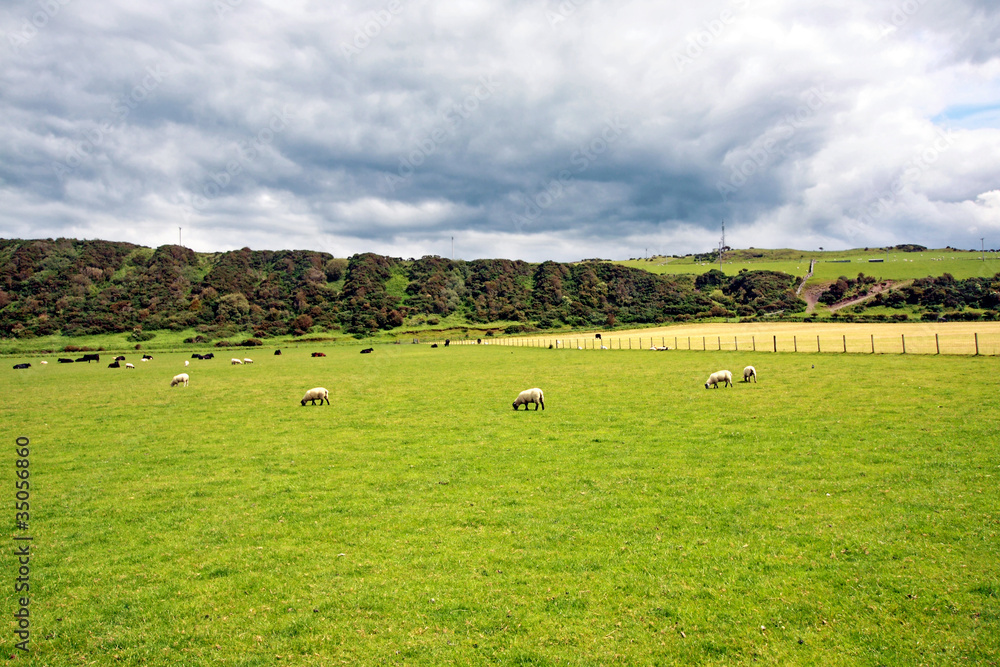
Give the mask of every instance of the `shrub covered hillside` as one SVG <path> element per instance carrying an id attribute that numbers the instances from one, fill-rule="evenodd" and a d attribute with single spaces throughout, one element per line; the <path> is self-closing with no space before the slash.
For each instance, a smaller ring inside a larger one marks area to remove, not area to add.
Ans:
<path id="1" fill-rule="evenodd" d="M 806 305 L 794 295 L 794 277 L 771 271 L 745 272 L 731 279 L 716 271 L 702 276 L 662 276 L 598 260 L 572 264 L 497 259 L 466 261 L 430 256 L 410 261 L 366 253 L 345 260 L 314 251 L 237 251 L 207 254 L 172 245 L 152 249 L 127 243 L 59 239 L 55 240 L 0 240 L 0 335 L 20 337 L 58 333 L 73 335 L 134 331 L 137 335 L 159 329 L 211 331 L 221 329 L 252 332 L 259 337 L 308 331 L 315 327 L 362 334 L 399 327 L 413 315 L 441 316 L 458 315 L 470 322 L 514 321 L 543 328 L 565 325 L 583 326 L 680 321 L 696 318 L 801 311 Z"/>

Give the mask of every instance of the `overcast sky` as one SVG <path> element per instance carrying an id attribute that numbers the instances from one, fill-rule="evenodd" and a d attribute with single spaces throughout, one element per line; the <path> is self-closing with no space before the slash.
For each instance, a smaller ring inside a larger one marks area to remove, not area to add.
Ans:
<path id="1" fill-rule="evenodd" d="M 849 248 L 911 242 L 934 247 L 1000 247 L 1000 13 L 993 0 L 743 0 L 663 1 L 391 0 L 327 2 L 295 0 L 178 0 L 162 4 L 101 0 L 6 0 L 0 7 L 0 237 L 119 239 L 154 247 L 179 241 L 196 250 L 306 248 L 344 256 L 366 251 L 405 257 L 439 254 L 461 258 L 499 257 L 563 261 L 708 251 L 718 245 L 723 220 L 730 247 Z"/>

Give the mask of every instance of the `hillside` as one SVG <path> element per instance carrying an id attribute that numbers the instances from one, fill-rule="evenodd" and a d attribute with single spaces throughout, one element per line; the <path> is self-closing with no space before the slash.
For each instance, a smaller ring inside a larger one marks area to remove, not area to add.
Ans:
<path id="1" fill-rule="evenodd" d="M 794 295 L 795 278 L 779 271 L 753 272 L 729 279 L 660 275 L 601 261 L 530 264 L 518 260 L 490 259 L 467 261 L 430 256 L 408 260 L 365 253 L 345 259 L 314 251 L 238 251 L 204 254 L 171 244 L 154 249 L 115 241 L 48 240 L 0 240 L 0 336 L 17 337 L 133 332 L 137 341 L 153 330 L 195 330 L 207 338 L 246 330 L 257 337 L 339 330 L 358 335 L 449 318 L 450 322 L 481 323 L 506 322 L 509 331 L 566 326 L 578 327 L 661 323 L 711 317 L 754 316 L 803 310 L 806 304 Z"/>

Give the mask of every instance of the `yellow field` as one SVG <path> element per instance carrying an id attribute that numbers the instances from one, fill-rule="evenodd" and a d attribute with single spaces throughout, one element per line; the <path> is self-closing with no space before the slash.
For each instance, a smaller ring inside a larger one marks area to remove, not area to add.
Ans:
<path id="1" fill-rule="evenodd" d="M 922 323 L 817 323 L 813 324 L 776 322 L 739 324 L 715 323 L 680 325 L 629 331 L 601 332 L 602 340 L 596 340 L 593 332 L 532 337 L 499 338 L 491 340 L 489 344 L 547 347 L 551 344 L 569 348 L 599 349 L 602 345 L 610 349 L 648 349 L 652 347 L 673 349 L 843 353 L 930 354 L 948 354 L 971 355 L 978 353 L 982 355 L 1000 355 L 1000 322 Z"/>

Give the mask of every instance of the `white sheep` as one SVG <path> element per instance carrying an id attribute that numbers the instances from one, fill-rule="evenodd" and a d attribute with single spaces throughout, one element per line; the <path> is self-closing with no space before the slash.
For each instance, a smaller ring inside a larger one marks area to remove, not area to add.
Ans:
<path id="1" fill-rule="evenodd" d="M 49 361 L 43 360 L 39 363 L 42 365 L 47 365 Z"/>
<path id="2" fill-rule="evenodd" d="M 130 363 L 126 363 L 125 366 L 126 369 L 133 369 L 135 368 L 134 364 Z"/>
<path id="3" fill-rule="evenodd" d="M 325 400 L 327 405 L 330 405 L 328 390 L 322 387 L 317 387 L 307 391 L 301 401 L 301 405 L 305 407 L 306 401 L 311 401 L 311 405 L 315 405 L 316 400 L 319 400 L 321 406 Z"/>
<path id="4" fill-rule="evenodd" d="M 189 382 L 189 376 L 186 372 L 175 376 L 172 380 L 170 386 L 172 387 L 181 384 L 186 387 Z"/>
<path id="5" fill-rule="evenodd" d="M 243 361 L 244 364 L 252 364 L 253 362 L 253 360 L 249 358 L 244 358 Z"/>
<path id="6" fill-rule="evenodd" d="M 743 371 L 743 382 L 749 382 L 749 379 L 752 377 L 755 384 L 757 381 L 757 374 L 755 368 L 752 366 L 746 366 Z"/>
<path id="7" fill-rule="evenodd" d="M 521 392 L 512 404 L 515 411 L 519 408 L 520 405 L 524 405 L 526 410 L 529 403 L 536 404 L 536 411 L 541 407 L 544 411 L 544 398 L 542 390 L 538 388 L 533 388 Z"/>
<path id="8" fill-rule="evenodd" d="M 140 361 L 142 362 L 146 362 L 150 360 L 144 356 Z"/>
<path id="9" fill-rule="evenodd" d="M 184 363 L 185 367 L 189 365 L 189 361 L 187 360 L 186 359 Z"/>
<path id="10" fill-rule="evenodd" d="M 705 388 L 708 389 L 712 387 L 717 388 L 720 382 L 724 382 L 727 387 L 732 385 L 732 373 L 727 370 L 720 370 L 710 375 L 707 382 L 705 384 Z"/>
<path id="11" fill-rule="evenodd" d="M 242 365 L 243 361 L 239 359 L 235 358 L 231 358 L 231 365 Z"/>

